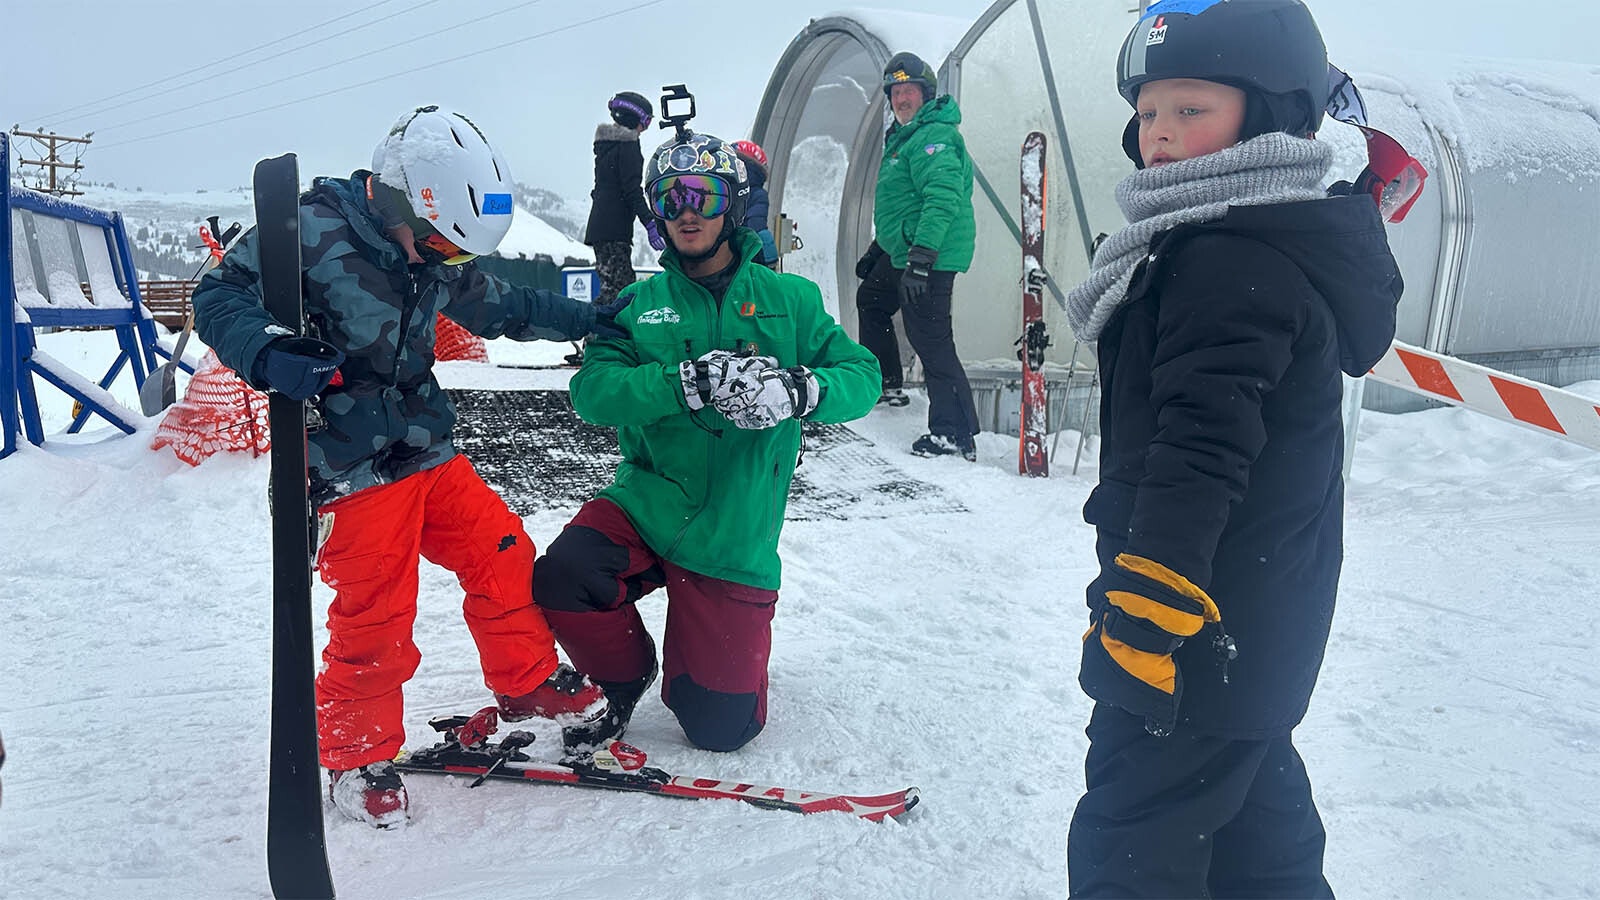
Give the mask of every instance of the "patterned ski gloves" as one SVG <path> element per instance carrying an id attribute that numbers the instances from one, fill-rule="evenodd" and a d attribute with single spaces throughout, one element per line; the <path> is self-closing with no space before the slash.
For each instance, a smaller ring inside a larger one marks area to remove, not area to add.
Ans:
<path id="1" fill-rule="evenodd" d="M 1171 656 L 1175 651 L 1209 623 L 1217 623 L 1214 647 L 1224 658 L 1224 680 L 1227 662 L 1237 655 L 1231 638 L 1222 630 L 1220 612 L 1206 592 L 1158 562 L 1124 553 L 1088 587 L 1092 626 L 1085 634 L 1078 682 L 1086 694 L 1097 701 L 1111 704 L 1144 718 L 1147 732 L 1162 737 L 1174 728 L 1184 681 Z"/>
<path id="2" fill-rule="evenodd" d="M 805 366 L 789 368 L 765 367 L 748 371 L 724 383 L 721 397 L 714 401 L 715 407 L 737 427 L 744 429 L 763 429 L 773 427 L 790 418 L 802 418 L 815 408 L 819 389 L 815 375 Z"/>
<path id="3" fill-rule="evenodd" d="M 714 405 L 725 381 L 750 369 L 776 366 L 776 360 L 770 357 L 736 356 L 733 352 L 724 350 L 713 350 L 694 360 L 687 360 L 679 364 L 679 375 L 688 408 L 693 412 Z"/>
<path id="4" fill-rule="evenodd" d="M 763 429 L 773 427 L 790 418 L 803 418 L 815 409 L 821 389 L 813 372 L 804 366 L 781 368 L 775 358 L 737 356 L 726 350 L 714 350 L 697 359 L 680 363 L 679 376 L 687 406 L 692 411 L 711 406 L 741 429 Z"/>
<path id="5" fill-rule="evenodd" d="M 661 231 L 661 226 L 657 220 L 652 219 L 645 223 L 645 228 L 647 235 L 648 242 L 652 248 L 657 251 L 661 251 L 665 249 L 666 244 L 665 239 Z"/>

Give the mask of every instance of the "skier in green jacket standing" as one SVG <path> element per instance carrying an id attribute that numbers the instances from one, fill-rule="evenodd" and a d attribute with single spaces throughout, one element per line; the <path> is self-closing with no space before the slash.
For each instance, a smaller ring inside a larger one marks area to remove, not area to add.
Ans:
<path id="1" fill-rule="evenodd" d="M 900 354 L 891 319 L 900 310 L 908 339 L 923 366 L 929 405 L 929 432 L 914 442 L 911 452 L 926 456 L 958 453 L 971 462 L 977 458 L 973 437 L 979 430 L 971 388 L 955 347 L 951 311 L 954 276 L 969 269 L 974 254 L 973 167 L 958 127 L 962 117 L 953 96 L 937 94 L 937 78 L 932 68 L 915 54 L 897 53 L 884 70 L 883 88 L 895 118 L 886 133 L 874 199 L 875 239 L 857 264 L 856 273 L 863 281 L 856 297 L 860 339 L 877 356 L 884 376 L 883 401 L 902 406 Z"/>
<path id="2" fill-rule="evenodd" d="M 570 382 L 572 404 L 585 421 L 617 428 L 622 459 L 612 483 L 583 507 L 534 566 L 534 598 L 572 662 L 605 690 L 613 711 L 599 726 L 567 729 L 568 752 L 581 754 L 622 733 L 635 706 L 658 674 L 656 648 L 634 603 L 664 585 L 668 598 L 661 696 L 695 746 L 718 751 L 738 750 L 765 726 L 770 627 L 780 583 L 779 535 L 801 443 L 801 419 L 833 424 L 859 418 L 872 409 L 881 391 L 878 364 L 827 314 L 815 283 L 753 263 L 763 246 L 755 233 L 741 226 L 749 185 L 743 160 L 721 139 L 682 130 L 645 162 L 646 197 L 667 238 L 662 273 L 628 287 L 606 311 L 628 337 L 589 341 L 582 368 Z"/>

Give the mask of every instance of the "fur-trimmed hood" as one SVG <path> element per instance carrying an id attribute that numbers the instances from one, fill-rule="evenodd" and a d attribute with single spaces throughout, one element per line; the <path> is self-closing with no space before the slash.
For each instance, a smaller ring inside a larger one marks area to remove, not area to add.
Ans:
<path id="1" fill-rule="evenodd" d="M 598 124 L 594 138 L 595 142 L 608 141 L 624 141 L 639 142 L 640 136 L 636 129 L 623 126 L 609 122 Z"/>

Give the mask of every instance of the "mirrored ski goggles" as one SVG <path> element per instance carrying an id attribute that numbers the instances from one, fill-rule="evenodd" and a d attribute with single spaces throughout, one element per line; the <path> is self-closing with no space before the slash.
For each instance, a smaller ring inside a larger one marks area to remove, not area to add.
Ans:
<path id="1" fill-rule="evenodd" d="M 1364 135 L 1368 153 L 1368 164 L 1354 183 L 1354 192 L 1371 193 L 1378 205 L 1380 213 L 1385 222 L 1398 223 L 1404 219 L 1421 194 L 1427 178 L 1427 170 L 1401 144 L 1389 135 L 1370 126 L 1364 101 L 1353 80 L 1348 74 L 1330 64 L 1328 68 L 1329 86 L 1329 100 L 1325 111 L 1332 118 L 1355 127 Z"/>
<path id="2" fill-rule="evenodd" d="M 447 265 L 460 265 L 475 259 L 477 254 L 470 253 L 461 249 L 438 232 L 430 229 L 426 234 L 417 236 L 417 244 L 422 247 L 426 247 L 443 258 L 443 263 Z"/>
<path id="3" fill-rule="evenodd" d="M 670 221 L 676 219 L 686 210 L 693 210 L 700 218 L 711 219 L 723 215 L 731 206 L 731 198 L 726 182 L 714 176 L 702 174 L 671 175 L 653 184 L 650 200 L 652 210 L 658 218 Z"/>

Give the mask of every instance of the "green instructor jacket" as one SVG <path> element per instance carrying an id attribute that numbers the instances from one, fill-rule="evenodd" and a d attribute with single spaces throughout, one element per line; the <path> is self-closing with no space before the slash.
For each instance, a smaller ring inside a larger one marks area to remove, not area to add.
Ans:
<path id="1" fill-rule="evenodd" d="M 958 128 L 962 116 L 954 98 L 945 94 L 922 106 L 907 125 L 892 124 L 886 135 L 874 199 L 874 226 L 878 245 L 889 254 L 895 268 L 906 268 L 908 248 L 916 244 L 939 252 L 933 270 L 963 272 L 969 269 L 974 251 L 975 225 L 972 201 L 973 179 L 972 163 Z"/>
<path id="2" fill-rule="evenodd" d="M 718 348 L 775 357 L 783 367 L 808 366 L 819 380 L 820 400 L 808 420 L 824 423 L 846 422 L 868 414 L 881 394 L 881 376 L 875 356 L 851 339 L 826 311 L 817 285 L 799 276 L 775 272 L 751 261 L 762 249 L 753 231 L 740 227 L 731 241 L 740 265 L 720 303 L 684 273 L 676 253 L 670 248 L 660 257 L 665 271 L 622 290 L 616 324 L 630 333 L 629 339 L 589 339 L 582 367 L 569 384 L 573 407 L 588 423 L 617 427 L 622 460 L 612 483 L 599 494 L 622 508 L 646 544 L 667 560 L 700 574 L 774 591 L 780 586 L 779 536 L 801 443 L 801 422 L 792 418 L 770 429 L 740 430 L 712 407 L 690 412 L 680 380 L 679 364 Z"/>

